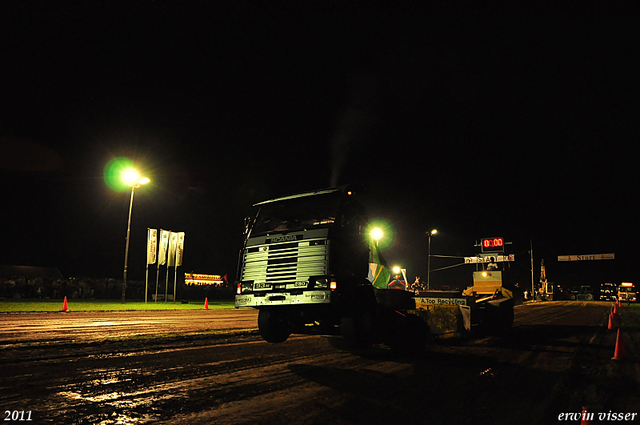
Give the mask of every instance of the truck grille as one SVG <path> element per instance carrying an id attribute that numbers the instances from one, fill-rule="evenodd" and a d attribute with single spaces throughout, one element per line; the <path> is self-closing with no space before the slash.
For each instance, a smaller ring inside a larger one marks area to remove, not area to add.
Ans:
<path id="1" fill-rule="evenodd" d="M 248 248 L 244 254 L 242 280 L 251 280 L 262 283 L 282 284 L 298 282 L 308 282 L 310 276 L 320 276 L 328 274 L 328 262 L 329 242 L 325 239 L 311 239 L 294 242 L 258 245 Z"/>

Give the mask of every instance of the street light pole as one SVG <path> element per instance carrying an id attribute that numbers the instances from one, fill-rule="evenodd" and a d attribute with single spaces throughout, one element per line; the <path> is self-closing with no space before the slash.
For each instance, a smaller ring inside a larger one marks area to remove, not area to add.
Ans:
<path id="1" fill-rule="evenodd" d="M 128 220 L 125 254 L 122 290 L 122 303 L 125 303 L 125 298 L 127 282 L 127 276 L 128 258 L 131 222 L 132 210 L 135 188 L 139 188 L 141 184 L 145 184 L 151 181 L 147 178 L 141 178 L 137 171 L 131 169 L 127 169 L 122 173 L 121 177 L 124 183 L 131 186 L 131 193 Z"/>
<path id="2" fill-rule="evenodd" d="M 428 260 L 427 281 L 427 290 L 430 290 L 430 272 L 431 252 L 431 237 L 437 233 L 437 229 L 434 229 L 429 232 L 428 233 Z"/>
<path id="3" fill-rule="evenodd" d="M 128 222 L 126 239 L 126 243 L 124 264 L 124 268 L 122 290 L 122 303 L 125 303 L 125 297 L 127 281 L 127 277 L 128 255 L 129 250 L 130 230 L 131 224 L 132 208 L 134 196 L 135 188 L 140 185 L 132 185 L 128 218 Z"/>

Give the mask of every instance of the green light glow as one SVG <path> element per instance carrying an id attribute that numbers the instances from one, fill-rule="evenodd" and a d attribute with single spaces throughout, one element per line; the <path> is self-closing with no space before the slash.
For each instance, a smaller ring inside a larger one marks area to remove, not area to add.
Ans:
<path id="1" fill-rule="evenodd" d="M 122 177 L 123 172 L 128 169 L 133 167 L 133 163 L 130 159 L 123 157 L 115 157 L 108 162 L 104 168 L 103 173 L 104 182 L 113 190 L 125 192 L 131 190 L 131 186 L 126 184 L 123 180 Z"/>
<path id="2" fill-rule="evenodd" d="M 370 222 L 366 230 L 366 234 L 374 241 L 374 235 L 381 233 L 382 236 L 377 240 L 378 247 L 382 249 L 391 245 L 393 241 L 394 231 L 390 224 L 382 220 L 375 220 Z"/>

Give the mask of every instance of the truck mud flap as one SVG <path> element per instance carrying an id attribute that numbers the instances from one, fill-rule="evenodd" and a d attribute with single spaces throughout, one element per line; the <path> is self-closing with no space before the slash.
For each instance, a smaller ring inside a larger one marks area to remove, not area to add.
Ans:
<path id="1" fill-rule="evenodd" d="M 486 332 L 494 334 L 506 332 L 512 327 L 514 318 L 514 303 L 513 299 L 506 298 L 504 299 L 492 300 L 481 304 L 481 306 L 483 313 L 481 317 L 480 329 Z"/>

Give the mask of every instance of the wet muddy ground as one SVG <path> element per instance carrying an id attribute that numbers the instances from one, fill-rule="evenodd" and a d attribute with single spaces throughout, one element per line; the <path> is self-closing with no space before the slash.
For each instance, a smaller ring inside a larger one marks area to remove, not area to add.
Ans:
<path id="1" fill-rule="evenodd" d="M 611 361 L 617 335 L 607 329 L 608 303 L 555 302 L 518 306 L 513 331 L 502 337 L 481 337 L 460 341 L 449 340 L 433 343 L 420 357 L 406 358 L 380 346 L 357 354 L 338 350 L 324 337 L 294 337 L 279 345 L 262 342 L 255 329 L 255 311 L 195 312 L 189 317 L 161 312 L 127 316 L 95 313 L 73 316 L 6 315 L 0 318 L 0 371 L 0 407 L 9 423 L 28 414 L 34 423 L 83 424 L 183 423 L 188 424 L 368 424 L 388 423 L 489 424 L 557 424 L 560 413 L 581 411 L 587 405 L 591 412 L 640 412 L 640 398 L 637 330 L 626 335 L 627 361 Z"/>

